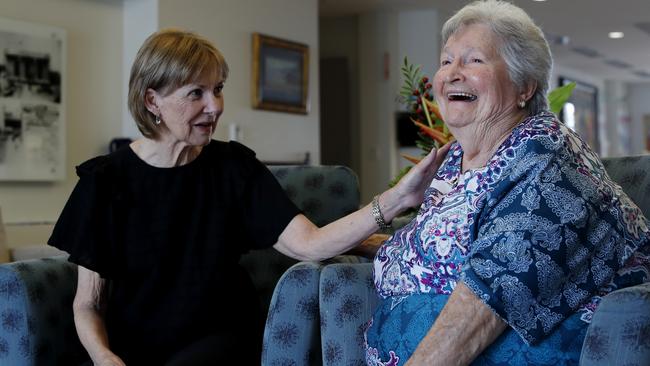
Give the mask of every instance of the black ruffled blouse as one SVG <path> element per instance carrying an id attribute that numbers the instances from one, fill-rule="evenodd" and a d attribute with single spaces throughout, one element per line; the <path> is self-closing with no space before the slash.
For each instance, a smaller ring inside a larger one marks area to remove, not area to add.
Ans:
<path id="1" fill-rule="evenodd" d="M 128 146 L 110 155 L 93 158 L 77 167 L 79 180 L 56 224 L 48 244 L 70 253 L 71 261 L 98 273 L 111 284 L 106 322 L 112 349 L 128 363 L 153 364 L 200 337 L 227 329 L 248 327 L 258 306 L 254 289 L 247 275 L 238 264 L 241 254 L 251 249 L 266 248 L 274 244 L 283 230 L 299 211 L 287 197 L 269 170 L 255 158 L 255 153 L 239 143 L 211 141 L 194 161 L 183 166 L 170 168 L 153 167 L 142 161 Z"/>

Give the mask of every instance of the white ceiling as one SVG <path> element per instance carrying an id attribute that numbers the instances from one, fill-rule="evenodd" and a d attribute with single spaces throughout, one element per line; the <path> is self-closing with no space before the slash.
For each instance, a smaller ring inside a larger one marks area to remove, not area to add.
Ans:
<path id="1" fill-rule="evenodd" d="M 650 0 L 550 0 L 541 2 L 530 0 L 513 0 L 512 2 L 526 10 L 546 34 L 556 63 L 575 70 L 609 80 L 618 80 L 634 82 L 650 82 Z M 319 0 L 319 16 L 343 16 L 389 9 L 403 9 L 434 8 L 439 12 L 441 23 L 469 1 L 451 0 Z M 598 57 L 591 58 L 575 52 L 574 48 L 587 48 L 598 52 Z M 608 38 L 609 31 L 622 31 L 625 35 L 624 39 L 613 40 Z M 556 44 L 553 40 L 560 36 L 567 36 L 570 40 L 567 45 Z M 605 62 L 612 60 L 627 64 L 627 68 L 614 67 Z M 646 23 L 646 32 L 642 31 L 636 24 Z M 635 72 L 647 73 L 639 77 Z"/>

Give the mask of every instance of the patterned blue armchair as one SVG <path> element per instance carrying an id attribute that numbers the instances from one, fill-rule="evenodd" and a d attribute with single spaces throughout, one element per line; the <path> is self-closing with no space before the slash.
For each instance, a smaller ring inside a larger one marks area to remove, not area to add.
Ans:
<path id="1" fill-rule="evenodd" d="M 321 269 L 328 263 L 337 262 L 359 262 L 360 258 L 349 256 L 342 256 L 325 263 L 304 262 L 296 263 L 278 279 L 269 280 L 270 286 L 268 290 L 270 305 L 265 330 L 262 357 L 262 365 L 320 365 L 321 354 L 319 328 L 320 321 L 318 301 L 318 293 Z M 280 168 L 271 169 L 289 196 L 317 226 L 322 226 L 359 208 L 359 199 L 358 181 L 355 174 L 346 167 L 321 167 L 318 175 L 305 168 L 292 168 L 289 172 Z M 266 255 L 265 250 L 250 254 L 259 255 Z M 253 278 L 257 286 L 262 280 L 258 281 Z M 313 191 L 321 193 L 314 196 Z M 253 268 L 250 275 L 255 276 Z M 258 265 L 264 261 L 258 260 Z M 274 256 L 279 254 L 270 252 Z"/>
<path id="2" fill-rule="evenodd" d="M 79 365 L 87 356 L 78 339 L 73 320 L 72 303 L 76 289 L 77 268 L 64 257 L 54 257 L 45 259 L 31 260 L 0 265 L 0 365 L 32 366 L 41 365 Z"/>
<path id="3" fill-rule="evenodd" d="M 593 317 L 592 322 L 587 331 L 582 351 L 580 364 L 593 366 L 610 365 L 650 365 L 650 283 L 617 290 L 604 297 Z M 611 178 L 620 184 L 623 189 L 641 209 L 646 217 L 650 217 L 650 156 L 627 157 L 604 159 L 603 162 Z"/>
<path id="4" fill-rule="evenodd" d="M 319 264 L 306 262 L 297 264 L 285 273 L 276 287 L 267 320 L 265 342 L 276 337 L 279 341 L 265 343 L 263 365 L 323 365 L 332 366 L 365 365 L 365 356 L 363 351 L 364 329 L 378 301 L 372 282 L 372 263 L 347 263 Z M 589 326 L 583 346 L 580 365 L 650 365 L 650 282 L 614 292 L 604 297 Z M 650 156 L 605 159 L 604 164 L 609 174 L 641 208 L 646 216 L 650 218 Z M 320 320 L 303 321 L 301 309 L 315 307 L 317 297 Z M 320 353 L 322 357 L 318 360 L 314 355 Z M 315 349 L 317 340 L 321 349 Z"/>
<path id="5" fill-rule="evenodd" d="M 0 364 L 9 366 L 76 365 L 87 357 L 78 339 L 73 320 L 72 303 L 76 289 L 77 268 L 63 257 L 55 257 L 0 265 Z M 357 209 L 359 205 L 359 195 L 357 177 L 349 168 L 335 166 L 273 166 L 271 170 L 294 203 L 316 224 L 324 225 Z M 284 256 L 273 249 L 253 251 L 243 257 L 241 263 L 248 271 L 257 289 L 263 307 L 260 311 L 266 314 L 271 295 L 278 279 L 296 261 Z M 320 343 L 317 332 L 310 339 L 309 332 L 317 327 L 319 320 L 317 297 L 313 297 L 310 301 L 300 302 L 298 315 L 305 321 L 299 325 L 298 335 L 294 336 L 291 329 L 286 331 L 278 325 L 277 330 L 264 344 L 271 348 L 281 350 L 287 339 L 299 338 L 300 342 L 313 344 L 315 350 Z M 287 283 L 293 283 L 298 290 L 314 284 L 313 280 L 318 281 L 320 264 L 300 263 L 291 274 L 284 274 Z M 320 358 L 320 351 L 303 357 Z M 276 301 L 275 310 L 283 308 Z M 304 267 L 303 273 L 296 270 Z"/>

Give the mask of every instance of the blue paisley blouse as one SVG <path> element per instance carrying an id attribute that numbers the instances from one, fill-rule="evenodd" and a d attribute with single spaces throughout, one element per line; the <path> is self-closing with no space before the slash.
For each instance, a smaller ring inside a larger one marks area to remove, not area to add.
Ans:
<path id="1" fill-rule="evenodd" d="M 648 222 L 640 210 L 608 176 L 598 157 L 577 134 L 558 121 L 552 113 L 544 112 L 524 120 L 502 144 L 484 168 L 461 173 L 462 148 L 457 143 L 453 145 L 427 192 L 416 218 L 398 231 L 380 248 L 374 260 L 375 286 L 380 296 L 396 301 L 412 294 L 450 294 L 459 280 L 464 282 L 475 294 L 515 330 L 527 344 L 535 344 L 547 337 L 559 323 L 576 312 L 583 312 L 582 319 L 588 323 L 602 296 L 616 289 L 649 280 L 650 258 Z"/>

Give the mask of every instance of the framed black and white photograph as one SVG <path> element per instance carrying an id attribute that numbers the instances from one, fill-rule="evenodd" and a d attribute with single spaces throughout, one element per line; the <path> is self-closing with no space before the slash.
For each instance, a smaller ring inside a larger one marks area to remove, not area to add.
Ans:
<path id="1" fill-rule="evenodd" d="M 308 114 L 308 81 L 309 71 L 308 46 L 303 44 L 264 35 L 253 33 L 253 108 L 304 114 Z"/>
<path id="2" fill-rule="evenodd" d="M 66 34 L 62 29 L 4 18 L 0 18 L 0 181 L 53 181 L 65 179 L 65 105 L 63 99 L 65 87 Z"/>
<path id="3" fill-rule="evenodd" d="M 598 118 L 598 87 L 573 79 L 564 77 L 560 77 L 559 82 L 560 86 L 566 85 L 571 82 L 575 82 L 576 86 L 567 102 L 564 106 L 561 113 L 560 118 L 566 125 L 578 133 L 589 145 L 596 153 L 600 153 L 600 148 Z"/>

